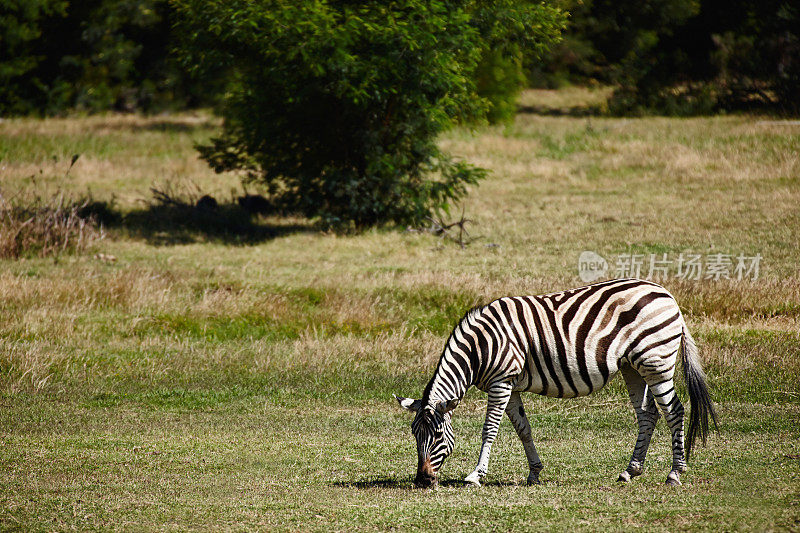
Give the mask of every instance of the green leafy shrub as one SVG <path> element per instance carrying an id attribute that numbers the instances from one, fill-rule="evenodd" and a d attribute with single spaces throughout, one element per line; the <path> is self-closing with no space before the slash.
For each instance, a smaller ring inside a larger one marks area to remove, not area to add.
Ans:
<path id="1" fill-rule="evenodd" d="M 516 99 L 526 79 L 522 67 L 521 53 L 511 54 L 504 53 L 500 50 L 487 50 L 479 64 L 476 70 L 476 81 L 478 94 L 486 99 L 488 103 L 487 118 L 491 123 L 507 122 L 514 118 L 516 111 Z"/>
<path id="2" fill-rule="evenodd" d="M 234 170 L 267 185 L 271 202 L 280 210 L 298 212 L 329 225 L 360 228 L 383 223 L 418 224 L 434 209 L 445 209 L 483 176 L 484 171 L 445 155 L 436 144 L 437 135 L 456 121 L 481 120 L 491 106 L 478 94 L 474 75 L 480 60 L 496 40 L 535 50 L 557 39 L 564 19 L 558 9 L 524 2 L 502 2 L 504 10 L 495 10 L 489 2 L 464 2 L 404 0 L 387 4 L 367 2 L 177 0 L 185 62 L 207 77 L 230 80 L 222 112 L 224 120 L 223 134 L 198 149 L 205 160 L 218 172 Z"/>
<path id="3" fill-rule="evenodd" d="M 553 9 L 537 3 L 515 0 L 496 0 L 491 2 L 483 1 L 469 3 L 470 24 L 478 29 L 481 40 L 482 54 L 472 77 L 475 79 L 477 94 L 487 100 L 486 118 L 492 123 L 512 121 L 517 109 L 516 100 L 520 91 L 527 83 L 525 72 L 534 64 L 539 64 L 541 59 L 561 38 L 560 32 L 554 41 L 552 33 L 553 26 L 548 24 L 542 25 L 543 20 L 552 24 Z M 564 19 L 555 21 L 558 29 L 564 29 L 566 25 Z"/>

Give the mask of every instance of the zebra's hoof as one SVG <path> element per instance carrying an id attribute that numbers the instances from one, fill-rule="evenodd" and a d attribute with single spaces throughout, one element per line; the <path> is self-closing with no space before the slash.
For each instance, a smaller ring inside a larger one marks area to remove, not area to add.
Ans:
<path id="1" fill-rule="evenodd" d="M 477 472 L 473 472 L 464 479 L 464 481 L 474 486 L 479 487 L 481 486 L 479 474 Z"/>
<path id="2" fill-rule="evenodd" d="M 673 471 L 669 475 L 665 483 L 666 485 L 673 486 L 681 486 L 682 484 L 679 478 L 679 476 L 677 472 Z"/>
<path id="3" fill-rule="evenodd" d="M 538 476 L 530 475 L 527 479 L 527 485 L 537 485 L 541 484 L 541 482 Z"/>
<path id="4" fill-rule="evenodd" d="M 629 473 L 627 471 L 623 471 L 619 476 L 617 480 L 619 482 L 624 483 L 628 483 L 631 481 L 631 477 Z"/>

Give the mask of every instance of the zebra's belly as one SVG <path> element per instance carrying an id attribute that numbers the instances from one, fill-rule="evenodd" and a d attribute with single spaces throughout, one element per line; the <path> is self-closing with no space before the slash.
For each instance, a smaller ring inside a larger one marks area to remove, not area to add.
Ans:
<path id="1" fill-rule="evenodd" d="M 590 382 L 586 382 L 578 373 L 572 374 L 568 380 L 565 376 L 550 376 L 550 380 L 545 379 L 537 372 L 532 373 L 524 370 L 513 384 L 513 390 L 520 392 L 530 392 L 548 397 L 561 398 L 570 398 L 586 396 L 603 388 L 610 380 L 618 370 L 617 365 L 611 365 L 610 371 L 607 377 L 598 374 L 590 376 Z"/>

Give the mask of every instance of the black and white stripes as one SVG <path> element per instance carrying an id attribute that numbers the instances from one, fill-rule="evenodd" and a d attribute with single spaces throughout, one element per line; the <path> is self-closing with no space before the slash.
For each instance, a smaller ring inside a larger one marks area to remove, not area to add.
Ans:
<path id="1" fill-rule="evenodd" d="M 639 422 L 639 434 L 629 466 L 619 477 L 622 482 L 642 473 L 645 456 L 660 407 L 673 434 L 673 467 L 667 481 L 678 485 L 679 474 L 686 469 L 683 432 L 683 407 L 674 389 L 673 380 L 678 353 L 682 347 L 684 372 L 692 406 L 686 456 L 697 433 L 705 440 L 709 416 L 715 417 L 694 343 L 673 297 L 661 286 L 644 280 L 624 279 L 603 282 L 563 292 L 538 296 L 501 298 L 467 313 L 453 330 L 421 400 L 398 399 L 402 405 L 416 412 L 415 423 L 420 466 L 437 444 L 434 438 L 429 447 L 419 445 L 419 435 L 428 435 L 427 425 L 443 427 L 452 434 L 449 422 L 450 411 L 472 385 L 488 393 L 487 415 L 483 430 L 483 443 L 478 464 L 466 480 L 476 484 L 486 474 L 491 447 L 503 414 L 507 413 L 524 445 L 530 468 L 529 482 L 536 483 L 542 466 L 531 439 L 530 425 L 524 413 L 519 393 L 525 391 L 561 398 L 584 396 L 602 388 L 618 371 L 622 371 Z M 426 471 L 432 483 L 444 457 Z M 419 466 L 417 480 L 425 485 L 425 475 L 421 475 Z"/>

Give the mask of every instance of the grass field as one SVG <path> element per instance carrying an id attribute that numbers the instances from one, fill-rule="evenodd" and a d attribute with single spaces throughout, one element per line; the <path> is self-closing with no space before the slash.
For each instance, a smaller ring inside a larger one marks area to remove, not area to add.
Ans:
<path id="1" fill-rule="evenodd" d="M 464 202 L 472 240 L 465 248 L 426 232 L 378 229 L 355 236 L 321 232 L 302 219 L 242 219 L 231 199 L 242 192 L 236 177 L 216 175 L 197 159 L 192 145 L 213 135 L 218 121 L 204 114 L 151 117 L 125 116 L 0 121 L 0 187 L 5 194 L 22 189 L 46 195 L 61 191 L 109 202 L 121 215 L 87 254 L 0 261 L 0 529 L 41 530 L 92 529 L 253 529 L 630 530 L 800 530 L 800 127 L 749 115 L 685 119 L 616 119 L 590 115 L 603 93 L 572 89 L 567 92 L 531 91 L 522 96 L 522 112 L 511 126 L 451 131 L 440 142 L 450 151 L 493 172 Z M 698 342 L 721 420 L 705 448 L 697 447 L 680 488 L 663 486 L 671 461 L 668 431 L 662 420 L 657 427 L 644 475 L 627 486 L 615 483 L 635 443 L 635 422 L 620 378 L 596 395 L 572 401 L 523 396 L 544 466 L 541 486 L 527 487 L 524 452 L 507 420 L 502 423 L 485 486 L 475 489 L 461 483 L 477 461 L 486 396 L 472 390 L 455 413 L 456 449 L 442 471 L 442 486 L 432 491 L 414 489 L 415 449 L 408 416 L 399 409 L 390 394 L 420 395 L 453 324 L 470 307 L 502 295 L 543 293 L 580 285 L 577 256 L 588 249 L 614 265 L 620 254 L 666 257 L 674 263 L 662 283 L 674 293 Z M 761 256 L 758 278 L 681 280 L 675 275 L 679 254 L 702 256 Z M 214 195 L 221 203 L 221 226 L 152 204 L 149 188 L 170 186 Z"/>

